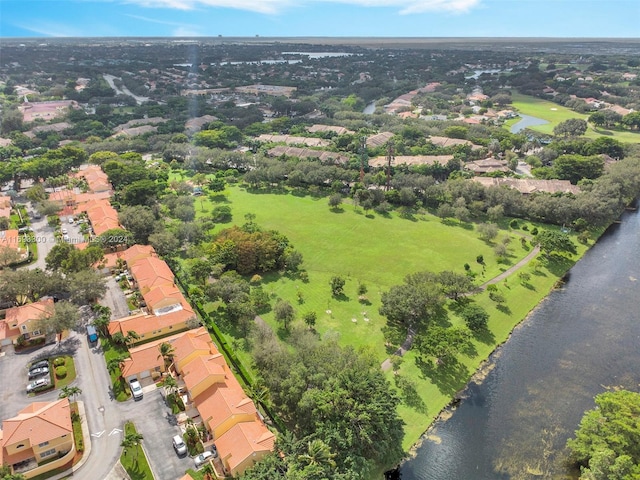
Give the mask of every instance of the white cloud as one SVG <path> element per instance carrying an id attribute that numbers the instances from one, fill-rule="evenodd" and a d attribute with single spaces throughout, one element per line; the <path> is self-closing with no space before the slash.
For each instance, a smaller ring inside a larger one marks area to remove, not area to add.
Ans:
<path id="1" fill-rule="evenodd" d="M 385 7 L 396 8 L 403 14 L 430 12 L 464 13 L 469 11 L 480 4 L 482 0 L 304 0 L 300 1 L 290 0 L 124 0 L 125 2 L 152 8 L 165 8 L 185 10 L 190 10 L 209 7 L 223 7 L 256 12 L 266 14 L 275 14 L 288 7 L 298 7 L 302 4 L 321 3 L 339 3 L 367 7 Z"/>

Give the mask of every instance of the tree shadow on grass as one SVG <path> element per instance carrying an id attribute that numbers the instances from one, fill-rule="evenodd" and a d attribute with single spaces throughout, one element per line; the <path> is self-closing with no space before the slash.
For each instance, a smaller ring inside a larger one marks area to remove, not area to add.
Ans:
<path id="1" fill-rule="evenodd" d="M 498 304 L 497 306 L 496 304 L 496 309 L 503 313 L 507 315 L 511 315 L 512 312 L 508 306 L 504 304 Z"/>
<path id="2" fill-rule="evenodd" d="M 342 293 L 338 295 L 333 295 L 332 298 L 340 302 L 349 302 L 351 298 L 343 293 Z"/>
<path id="3" fill-rule="evenodd" d="M 428 378 L 439 390 L 443 395 L 452 396 L 464 386 L 470 375 L 470 370 L 456 359 L 450 359 L 446 362 L 438 365 L 431 361 L 425 361 L 420 357 L 416 357 L 416 364 L 420 370 L 424 377 Z"/>
<path id="4" fill-rule="evenodd" d="M 396 386 L 400 391 L 402 402 L 409 407 L 423 414 L 427 414 L 428 411 L 427 406 L 418 393 L 415 383 L 411 379 L 398 375 L 394 376 Z"/>
<path id="5" fill-rule="evenodd" d="M 214 194 L 207 197 L 213 202 L 218 203 L 222 203 L 227 204 L 232 203 L 225 195 L 221 194 Z"/>
<path id="6" fill-rule="evenodd" d="M 490 345 L 495 344 L 495 337 L 493 333 L 488 328 L 484 328 L 479 330 L 473 331 L 473 335 L 476 340 L 484 344 Z"/>
<path id="7" fill-rule="evenodd" d="M 332 213 L 341 214 L 345 212 L 345 210 L 341 207 L 331 207 L 330 210 Z"/>
<path id="8" fill-rule="evenodd" d="M 548 270 L 554 275 L 560 277 L 564 276 L 569 269 L 573 266 L 575 262 L 573 259 L 560 255 L 552 255 L 545 260 L 545 265 Z"/>

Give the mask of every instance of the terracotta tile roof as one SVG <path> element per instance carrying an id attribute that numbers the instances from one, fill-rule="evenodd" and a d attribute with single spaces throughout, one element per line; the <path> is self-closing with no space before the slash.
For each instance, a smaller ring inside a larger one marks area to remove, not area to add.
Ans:
<path id="1" fill-rule="evenodd" d="M 0 194 L 0 217 L 10 217 L 11 211 L 11 199 L 10 197 L 3 194 Z"/>
<path id="2" fill-rule="evenodd" d="M 188 474 L 186 474 L 178 480 L 194 480 L 192 476 L 187 473 Z"/>
<path id="3" fill-rule="evenodd" d="M 524 194 L 529 194 L 538 192 L 557 193 L 571 193 L 576 194 L 580 192 L 580 188 L 576 185 L 572 185 L 569 181 L 563 180 L 549 180 L 527 179 L 503 178 L 479 177 L 474 177 L 472 180 L 486 187 L 497 186 L 506 186 L 515 189 Z"/>
<path id="4" fill-rule="evenodd" d="M 328 140 L 312 137 L 306 137 L 286 135 L 282 135 L 262 134 L 255 139 L 260 142 L 278 143 L 282 142 L 289 145 L 294 144 L 317 147 L 327 147 L 332 143 Z"/>
<path id="5" fill-rule="evenodd" d="M 0 323 L 5 323 L 10 331 L 15 329 L 19 329 L 21 325 L 30 320 L 38 319 L 45 315 L 50 316 L 53 312 L 54 301 L 51 298 L 25 305 L 11 308 L 6 310 L 6 315 L 4 321 Z"/>
<path id="6" fill-rule="evenodd" d="M 446 165 L 448 161 L 452 160 L 455 157 L 452 155 L 422 155 L 418 156 L 394 156 L 392 164 L 397 165 L 405 164 L 410 165 L 431 165 L 438 163 L 442 165 Z M 369 165 L 373 167 L 381 167 L 387 165 L 387 156 L 380 156 L 369 160 Z"/>
<path id="7" fill-rule="evenodd" d="M 224 357 L 219 353 L 208 357 L 199 356 L 185 365 L 182 370 L 182 377 L 188 390 L 192 390 L 206 380 L 213 382 L 224 379 L 226 372 L 225 368 L 226 364 Z"/>
<path id="8" fill-rule="evenodd" d="M 55 439 L 72 432 L 69 399 L 62 399 L 51 403 L 41 402 L 35 402 L 21 410 L 17 416 L 3 422 L 3 434 L 2 443 L 3 451 L 6 446 L 27 440 L 31 446 Z"/>
<path id="9" fill-rule="evenodd" d="M 273 451 L 275 442 L 275 435 L 261 422 L 257 420 L 252 422 L 242 422 L 237 424 L 217 439 L 215 443 L 221 459 L 228 467 L 233 475 L 244 473 L 241 471 L 237 470 L 248 458 L 252 458 L 256 453 Z"/>
<path id="10" fill-rule="evenodd" d="M 164 285 L 173 285 L 174 281 L 174 274 L 166 263 L 162 260 L 153 256 L 149 256 L 136 260 L 133 265 L 129 265 L 130 271 L 136 281 L 141 292 L 143 294 L 157 286 Z"/>
<path id="11" fill-rule="evenodd" d="M 334 132 L 339 135 L 348 134 L 354 134 L 355 132 L 347 129 L 347 128 L 339 126 L 327 125 L 322 125 L 316 124 L 307 128 L 308 132 L 312 133 L 321 132 Z"/>
<path id="12" fill-rule="evenodd" d="M 185 306 L 188 305 L 179 289 L 174 284 L 167 285 L 160 284 L 145 292 L 144 286 L 140 286 L 143 297 L 149 309 L 153 311 L 157 310 L 160 306 L 177 305 L 181 305 Z"/>
<path id="13" fill-rule="evenodd" d="M 7 247 L 11 248 L 15 250 L 20 250 L 23 248 L 20 246 L 19 239 L 20 234 L 17 229 L 8 229 L 10 230 L 0 231 L 0 247 Z"/>
<path id="14" fill-rule="evenodd" d="M 196 329 L 191 330 L 182 335 L 173 342 L 172 342 L 175 352 L 175 356 L 178 361 L 186 358 L 195 351 L 200 351 L 203 356 L 220 353 L 212 341 L 209 333 L 206 328 L 201 326 Z"/>
<path id="15" fill-rule="evenodd" d="M 341 164 L 349 161 L 349 156 L 343 153 L 332 152 L 319 150 L 313 150 L 308 148 L 304 148 L 287 146 L 277 146 L 268 150 L 267 154 L 272 157 L 279 157 L 283 155 L 292 157 L 303 158 L 317 158 L 322 163 L 330 163 L 334 164 L 337 163 Z"/>
<path id="16" fill-rule="evenodd" d="M 76 213 L 86 212 L 89 219 L 95 235 L 99 235 L 111 229 L 117 228 L 121 228 L 118 219 L 117 211 L 113 208 L 108 199 L 96 199 L 94 198 L 76 208 Z"/>
<path id="17" fill-rule="evenodd" d="M 130 268 L 140 259 L 152 256 L 156 256 L 156 253 L 152 246 L 148 245 L 139 245 L 137 244 L 130 247 L 121 253 L 121 257 L 125 260 L 129 268 Z"/>
<path id="18" fill-rule="evenodd" d="M 211 431 L 215 430 L 217 427 L 229 419 L 237 415 L 257 415 L 257 410 L 251 399 L 246 395 L 227 365 L 225 363 L 224 368 L 226 372 L 224 383 L 217 383 L 211 386 L 195 399 L 195 405 L 202 419 L 209 427 Z"/>
<path id="19" fill-rule="evenodd" d="M 374 147 L 378 147 L 383 145 L 387 143 L 392 137 L 393 139 L 394 134 L 390 132 L 381 132 L 381 133 L 368 137 L 366 141 L 366 146 L 370 148 Z"/>

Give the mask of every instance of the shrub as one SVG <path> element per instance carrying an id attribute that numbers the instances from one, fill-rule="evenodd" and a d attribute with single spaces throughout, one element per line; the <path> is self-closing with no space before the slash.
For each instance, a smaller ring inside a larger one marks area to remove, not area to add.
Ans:
<path id="1" fill-rule="evenodd" d="M 511 228 L 516 229 L 517 229 L 519 225 L 517 220 L 515 219 L 513 219 L 509 224 Z"/>
<path id="2" fill-rule="evenodd" d="M 539 231 L 537 227 L 535 227 L 531 230 L 531 234 L 535 236 L 538 235 Z"/>
<path id="3" fill-rule="evenodd" d="M 476 304 L 470 303 L 462 310 L 461 314 L 468 328 L 473 331 L 477 331 L 485 329 L 489 318 L 489 314 L 480 306 Z"/>
<path id="4" fill-rule="evenodd" d="M 56 378 L 61 379 L 65 378 L 67 374 L 67 368 L 64 366 L 59 366 L 55 368 L 55 372 Z"/>
<path id="5" fill-rule="evenodd" d="M 59 357 L 55 359 L 53 363 L 55 367 L 64 366 L 66 362 L 64 358 L 63 357 Z"/>

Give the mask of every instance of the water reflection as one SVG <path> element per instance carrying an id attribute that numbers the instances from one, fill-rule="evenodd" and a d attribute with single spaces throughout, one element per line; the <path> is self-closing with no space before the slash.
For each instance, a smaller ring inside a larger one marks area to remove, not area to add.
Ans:
<path id="1" fill-rule="evenodd" d="M 401 470 L 403 480 L 498 479 L 572 479 L 578 476 L 569 463 L 565 443 L 577 427 L 584 411 L 594 407 L 593 396 L 610 388 L 638 389 L 640 365 L 638 349 L 640 325 L 637 321 L 637 299 L 640 293 L 640 258 L 637 253 L 640 247 L 640 224 L 637 212 L 627 212 L 621 225 L 614 225 L 574 268 L 562 288 L 553 292 L 521 327 L 517 328 L 510 340 L 493 359 L 493 368 L 481 384 L 471 383 L 465 392 L 465 397 L 450 419 L 437 424 L 430 434 L 436 441 L 426 440 L 413 459 L 404 464 Z"/>

